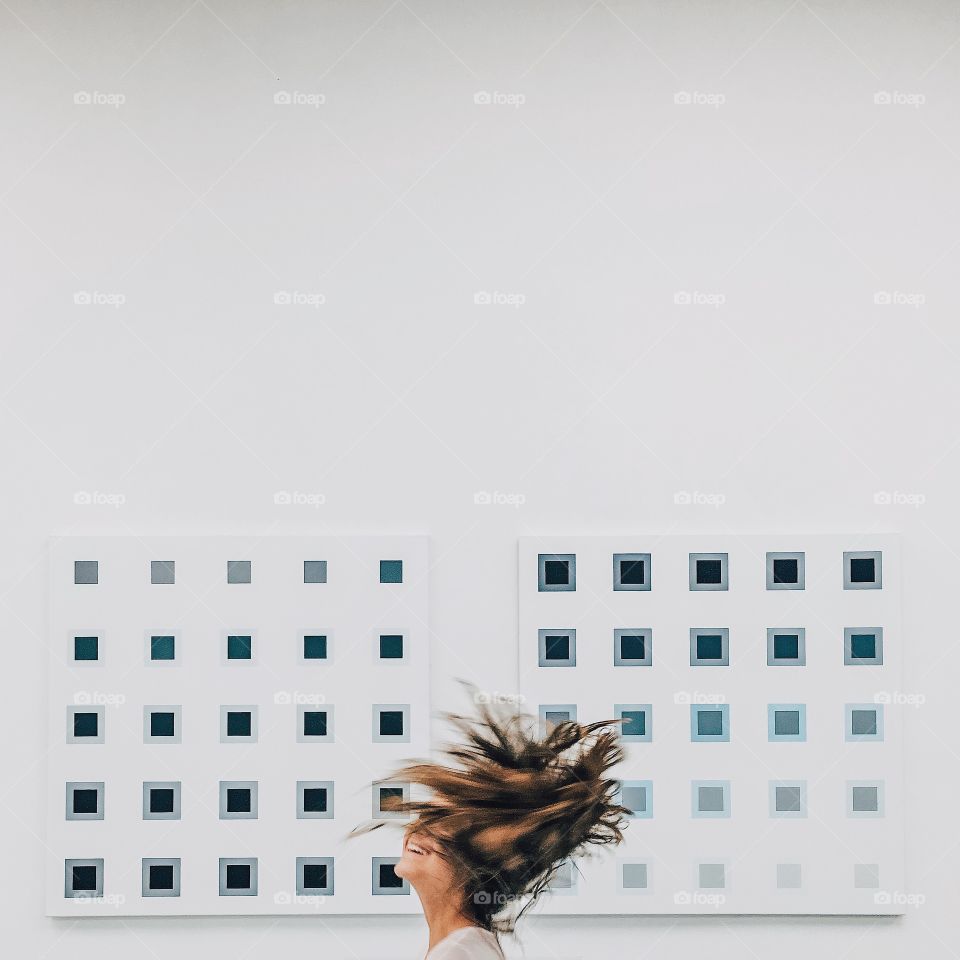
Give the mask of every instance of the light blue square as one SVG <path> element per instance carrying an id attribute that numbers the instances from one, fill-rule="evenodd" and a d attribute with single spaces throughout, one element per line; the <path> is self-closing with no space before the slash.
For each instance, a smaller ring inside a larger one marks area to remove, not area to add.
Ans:
<path id="1" fill-rule="evenodd" d="M 729 715 L 729 704 L 695 704 L 690 707 L 691 737 L 691 742 L 728 742 L 730 738 Z"/>
<path id="2" fill-rule="evenodd" d="M 768 741 L 773 742 L 801 742 L 806 740 L 806 704 L 768 704 Z"/>

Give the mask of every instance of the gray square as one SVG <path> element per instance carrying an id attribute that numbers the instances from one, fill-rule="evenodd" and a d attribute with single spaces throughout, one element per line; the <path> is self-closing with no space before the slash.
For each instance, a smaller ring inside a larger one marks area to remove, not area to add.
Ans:
<path id="1" fill-rule="evenodd" d="M 257 742 L 258 736 L 258 707 L 254 705 L 220 705 L 220 743 L 250 743 Z M 249 733 L 237 733 L 235 726 L 244 723 L 242 714 L 249 714 Z"/>
<path id="2" fill-rule="evenodd" d="M 219 781 L 219 819 L 224 820 L 258 819 L 258 781 Z M 237 791 L 241 791 L 249 797 L 249 810 L 236 809 Z"/>
<path id="3" fill-rule="evenodd" d="M 372 704 L 372 736 L 373 742 L 387 743 L 410 742 L 410 704 L 395 703 L 393 704 Z M 397 732 L 398 726 L 403 732 Z"/>
<path id="4" fill-rule="evenodd" d="M 846 782 L 847 816 L 855 818 L 879 818 L 884 816 L 884 784 L 882 780 L 851 780 Z"/>
<path id="5" fill-rule="evenodd" d="M 766 552 L 766 590 L 805 590 L 805 555 L 803 551 L 797 552 Z M 796 578 L 784 575 L 789 572 L 795 572 Z"/>
<path id="6" fill-rule="evenodd" d="M 879 787 L 875 785 L 851 785 L 850 810 L 852 814 L 878 814 L 880 809 Z"/>
<path id="7" fill-rule="evenodd" d="M 334 706 L 324 703 L 318 704 L 297 704 L 297 715 L 296 741 L 302 743 L 328 743 L 334 741 Z M 325 714 L 325 733 L 305 732 L 316 728 L 315 724 L 320 720 L 313 714 Z"/>
<path id="8" fill-rule="evenodd" d="M 883 665 L 883 629 L 879 627 L 846 627 L 844 631 L 844 665 Z"/>
<path id="9" fill-rule="evenodd" d="M 728 553 L 690 553 L 689 558 L 689 590 L 694 591 L 728 591 Z"/>
<path id="10" fill-rule="evenodd" d="M 254 858 L 219 858 L 219 896 L 256 896 L 258 892 L 258 859 Z M 245 874 L 250 882 L 245 886 L 237 882 Z M 235 867 L 241 868 L 239 872 L 230 869 Z M 247 868 L 244 872 L 242 868 Z"/>
<path id="11" fill-rule="evenodd" d="M 227 580 L 228 584 L 250 584 L 252 576 L 252 565 L 250 560 L 236 560 L 227 562 Z"/>
<path id="12" fill-rule="evenodd" d="M 690 666 L 729 666 L 729 628 L 723 627 L 714 628 L 690 628 Z M 707 654 L 719 653 L 719 657 L 707 656 Z"/>
<path id="13" fill-rule="evenodd" d="M 613 591 L 648 591 L 652 590 L 651 565 L 651 553 L 625 553 L 613 555 Z"/>
<path id="14" fill-rule="evenodd" d="M 154 560 L 151 563 L 151 584 L 158 585 L 171 585 L 175 583 L 175 560 L 166 561 Z"/>
<path id="15" fill-rule="evenodd" d="M 143 743 L 148 744 L 181 744 L 181 705 L 145 705 L 143 709 Z M 161 727 L 165 729 L 169 714 L 173 714 L 173 735 L 153 732 Z M 162 715 L 155 720 L 153 715 Z"/>
<path id="16" fill-rule="evenodd" d="M 570 667 L 576 665 L 576 630 L 571 628 L 538 629 L 538 664 L 543 667 Z"/>
<path id="17" fill-rule="evenodd" d="M 802 666 L 806 665 L 805 648 L 805 627 L 793 627 L 791 628 L 767 628 L 767 666 Z M 796 647 L 794 651 L 794 642 Z"/>
<path id="18" fill-rule="evenodd" d="M 372 857 L 372 894 L 376 896 L 385 895 L 410 895 L 410 883 L 404 878 L 399 878 L 400 884 L 393 881 L 387 868 L 396 865 L 400 858 L 395 856 L 389 857 Z"/>
<path id="19" fill-rule="evenodd" d="M 802 868 L 800 863 L 778 863 L 776 866 L 776 884 L 778 889 L 799 889 L 802 885 Z"/>
<path id="20" fill-rule="evenodd" d="M 538 592 L 572 592 L 576 590 L 576 555 L 572 553 L 565 554 L 538 554 Z"/>
<path id="21" fill-rule="evenodd" d="M 373 783 L 373 806 L 372 815 L 374 819 L 410 819 L 411 814 L 401 811 L 396 811 L 382 808 L 382 790 L 400 791 L 397 795 L 405 802 L 411 800 L 410 783 L 392 782 Z"/>
<path id="22" fill-rule="evenodd" d="M 143 793 L 142 816 L 144 820 L 179 820 L 181 816 L 181 781 L 148 781 L 143 783 Z"/>
<path id="23" fill-rule="evenodd" d="M 879 877 L 879 864 L 854 863 L 854 887 L 860 889 L 878 889 L 880 884 Z"/>
<path id="24" fill-rule="evenodd" d="M 795 783 L 791 784 L 774 784 L 773 789 L 773 804 L 772 815 L 795 815 L 800 816 L 804 814 L 804 792 L 802 784 Z"/>
<path id="25" fill-rule="evenodd" d="M 104 782 L 66 782 L 65 820 L 104 820 Z"/>
<path id="26" fill-rule="evenodd" d="M 297 808 L 296 815 L 298 819 L 332 819 L 334 815 L 334 781 L 298 781 L 296 785 Z M 315 802 L 319 791 L 323 791 L 325 795 L 325 809 L 318 809 Z"/>
<path id="27" fill-rule="evenodd" d="M 180 897 L 181 858 L 142 858 L 142 897 Z M 169 886 L 165 883 L 169 879 Z M 162 876 L 157 875 L 162 872 Z"/>
<path id="28" fill-rule="evenodd" d="M 103 744 L 105 740 L 105 706 L 67 706 L 66 723 L 66 742 L 70 744 Z"/>
<path id="29" fill-rule="evenodd" d="M 333 896 L 335 888 L 334 883 L 334 857 L 298 857 L 296 861 L 297 869 L 297 896 Z M 311 871 L 303 869 L 306 867 L 325 867 L 326 879 L 326 884 L 322 886 L 306 885 Z"/>
<path id="30" fill-rule="evenodd" d="M 304 571 L 303 575 L 305 584 L 323 584 L 327 583 L 327 560 L 304 560 L 303 565 Z"/>
<path id="31" fill-rule="evenodd" d="M 878 731 L 877 714 L 877 709 L 851 709 L 851 734 L 855 736 L 876 736 Z"/>
<path id="32" fill-rule="evenodd" d="M 64 897 L 70 899 L 87 899 L 103 896 L 104 880 L 104 858 L 99 858 L 65 859 Z"/>
<path id="33" fill-rule="evenodd" d="M 569 859 L 559 864 L 552 878 L 549 883 L 550 890 L 554 892 L 574 892 L 576 885 L 576 875 L 573 866 Z"/>
<path id="34" fill-rule="evenodd" d="M 726 871 L 724 863 L 700 863 L 698 866 L 698 886 L 702 889 L 723 889 L 726 885 Z"/>
<path id="35" fill-rule="evenodd" d="M 624 863 L 622 866 L 622 887 L 625 889 L 648 889 L 648 863 Z"/>
<path id="36" fill-rule="evenodd" d="M 74 562 L 74 583 L 78 585 L 93 585 L 98 584 L 98 561 L 92 560 L 78 560 Z"/>
<path id="37" fill-rule="evenodd" d="M 843 556 L 843 590 L 882 589 L 882 551 L 844 551 Z M 868 568 L 872 572 L 870 576 L 864 576 L 864 568 Z"/>
<path id="38" fill-rule="evenodd" d="M 615 628 L 614 633 L 614 666 L 652 666 L 652 628 Z M 642 658 L 631 655 L 638 652 L 643 652 Z M 642 646 L 642 651 L 635 648 Z"/>
<path id="39" fill-rule="evenodd" d="M 730 787 L 730 780 L 696 780 L 691 782 L 691 815 L 695 818 L 729 818 L 731 814 Z"/>

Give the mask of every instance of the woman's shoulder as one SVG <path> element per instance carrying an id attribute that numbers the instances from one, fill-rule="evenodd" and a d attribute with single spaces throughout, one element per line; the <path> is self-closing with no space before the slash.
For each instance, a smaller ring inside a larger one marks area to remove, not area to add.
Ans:
<path id="1" fill-rule="evenodd" d="M 477 926 L 468 926 L 456 929 L 436 945 L 427 955 L 428 960 L 503 960 L 503 955 L 496 937 L 492 932 Z"/>

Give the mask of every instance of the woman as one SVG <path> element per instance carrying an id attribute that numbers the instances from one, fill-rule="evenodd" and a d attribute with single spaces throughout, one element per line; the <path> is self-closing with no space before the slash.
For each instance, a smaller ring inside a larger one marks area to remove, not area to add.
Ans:
<path id="1" fill-rule="evenodd" d="M 512 933 L 519 917 L 541 894 L 565 860 L 585 853 L 589 844 L 621 843 L 628 809 L 613 802 L 619 783 L 603 775 L 624 757 L 617 731 L 608 728 L 619 720 L 582 725 L 571 721 L 552 725 L 543 737 L 538 735 L 536 718 L 480 705 L 480 720 L 447 714 L 464 736 L 463 744 L 447 746 L 445 753 L 457 762 L 454 767 L 428 762 L 409 764 L 385 779 L 425 785 L 432 792 L 429 800 L 394 801 L 389 809 L 417 814 L 405 831 L 402 855 L 394 870 L 417 890 L 430 931 L 427 960 L 503 960 L 498 933 Z M 357 828 L 355 834 L 382 826 L 381 821 Z"/>

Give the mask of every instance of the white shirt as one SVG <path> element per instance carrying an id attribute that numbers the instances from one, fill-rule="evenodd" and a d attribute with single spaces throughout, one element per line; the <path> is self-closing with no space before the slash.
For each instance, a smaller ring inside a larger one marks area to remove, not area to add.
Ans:
<path id="1" fill-rule="evenodd" d="M 504 960 L 504 956 L 493 933 L 477 926 L 468 926 L 455 930 L 438 943 L 427 955 L 427 960 Z"/>

